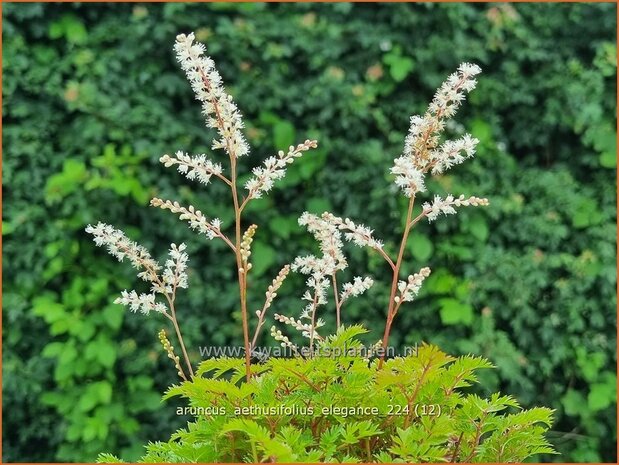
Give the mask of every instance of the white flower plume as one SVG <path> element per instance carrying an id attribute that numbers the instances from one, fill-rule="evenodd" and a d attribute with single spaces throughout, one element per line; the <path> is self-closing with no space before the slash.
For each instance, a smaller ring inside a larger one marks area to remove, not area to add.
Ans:
<path id="1" fill-rule="evenodd" d="M 99 246 L 106 246 L 109 253 L 116 257 L 120 261 L 127 257 L 135 268 L 142 270 L 137 276 L 151 283 L 151 292 L 138 294 L 135 290 L 123 290 L 120 296 L 113 302 L 129 307 L 131 311 L 135 312 L 139 311 L 146 315 L 153 311 L 166 314 L 167 306 L 163 303 L 156 301 L 157 294 L 164 295 L 168 301 L 174 301 L 177 288 L 188 288 L 188 280 L 186 272 L 188 257 L 184 251 L 186 248 L 185 244 L 172 244 L 161 277 L 158 272 L 161 268 L 145 248 L 127 238 L 125 234 L 109 225 L 100 222 L 95 226 L 90 225 L 86 226 L 86 232 L 93 234 L 95 244 Z"/>
<path id="2" fill-rule="evenodd" d="M 394 165 L 391 169 L 391 173 L 396 175 L 395 184 L 401 188 L 406 197 L 411 197 L 418 193 L 426 190 L 423 173 L 415 165 L 415 164 L 411 158 L 406 156 L 400 156 L 394 160 Z"/>
<path id="3" fill-rule="evenodd" d="M 454 141 L 449 140 L 444 142 L 438 149 L 430 152 L 429 156 L 432 174 L 440 174 L 455 165 L 460 164 L 466 159 L 474 156 L 479 140 L 466 133 L 463 137 Z"/>
<path id="4" fill-rule="evenodd" d="M 207 126 L 217 130 L 220 138 L 213 141 L 213 149 L 223 148 L 229 156 L 240 157 L 249 154 L 249 147 L 241 131 L 243 127 L 242 117 L 232 98 L 224 89 L 221 76 L 215 67 L 214 61 L 209 57 L 204 55 L 206 48 L 202 43 L 194 43 L 195 38 L 194 33 L 177 35 L 174 47 L 177 59 L 185 73 L 197 98 L 202 104 L 202 111 L 206 119 Z"/>
<path id="5" fill-rule="evenodd" d="M 477 83 L 474 77 L 482 71 L 478 65 L 463 62 L 458 68 L 457 72 L 450 75 L 437 91 L 423 116 L 417 115 L 412 116 L 402 155 L 395 159 L 391 173 L 396 175 L 395 183 L 407 197 L 411 197 L 417 193 L 425 190 L 423 175 L 429 171 L 433 174 L 440 174 L 455 165 L 474 155 L 476 146 L 479 141 L 467 134 L 455 141 L 447 141 L 439 146 L 440 136 L 445 127 L 446 120 L 452 118 L 464 100 L 466 94 L 474 89 Z"/>
<path id="6" fill-rule="evenodd" d="M 157 272 L 161 267 L 151 256 L 147 249 L 131 240 L 121 230 L 115 229 L 113 226 L 100 222 L 96 226 L 88 225 L 84 230 L 93 235 L 93 240 L 97 246 L 105 246 L 110 254 L 114 256 L 121 262 L 125 258 L 129 259 L 133 266 L 137 269 L 144 269 L 138 275 L 141 279 L 151 282 L 155 282 L 158 278 Z"/>
<path id="7" fill-rule="evenodd" d="M 249 191 L 248 198 L 260 198 L 262 194 L 271 190 L 275 181 L 284 177 L 288 166 L 294 162 L 294 159 L 302 156 L 304 152 L 317 147 L 317 141 L 313 140 L 307 140 L 296 146 L 290 146 L 287 153 L 279 150 L 277 158 L 273 156 L 266 159 L 261 167 L 255 167 L 252 171 L 255 176 L 251 178 L 245 183 L 245 188 Z"/>
<path id="8" fill-rule="evenodd" d="M 125 290 L 121 292 L 121 296 L 115 299 L 114 303 L 123 305 L 129 307 L 132 312 L 136 312 L 139 311 L 147 316 L 152 311 L 160 313 L 166 313 L 167 307 L 162 303 L 155 301 L 156 297 L 154 293 L 148 294 L 143 293 L 138 295 L 135 290 L 129 291 Z"/>
<path id="9" fill-rule="evenodd" d="M 314 235 L 319 244 L 324 257 L 328 257 L 327 260 L 323 260 L 320 264 L 329 275 L 338 270 L 344 270 L 347 266 L 347 262 L 342 250 L 343 244 L 341 238 L 341 233 L 336 225 L 322 218 L 304 211 L 298 221 L 299 225 L 306 227 L 308 231 Z M 332 269 L 328 268 L 332 265 Z"/>
<path id="10" fill-rule="evenodd" d="M 174 213 L 180 213 L 179 218 L 182 220 L 187 220 L 191 228 L 201 233 L 205 234 L 208 239 L 211 240 L 217 237 L 223 237 L 221 230 L 221 223 L 219 219 L 215 218 L 210 221 L 203 215 L 201 211 L 196 209 L 191 204 L 187 207 L 183 207 L 177 201 L 164 200 L 157 198 L 152 198 L 150 204 L 151 206 L 158 207 L 162 209 L 167 209 Z"/>
<path id="11" fill-rule="evenodd" d="M 177 246 L 173 242 L 169 251 L 169 257 L 166 261 L 162 279 L 165 289 L 168 294 L 173 294 L 177 288 L 188 288 L 187 266 L 188 256 L 184 251 L 187 246 L 183 243 Z"/>
<path id="12" fill-rule="evenodd" d="M 322 215 L 322 219 L 337 226 L 340 231 L 345 231 L 344 238 L 349 241 L 360 247 L 368 247 L 379 250 L 383 248 L 383 243 L 373 237 L 373 230 L 361 224 L 356 224 L 348 218 L 343 219 L 325 211 Z"/>
<path id="13" fill-rule="evenodd" d="M 222 172 L 222 166 L 207 159 L 204 154 L 198 155 L 193 157 L 181 151 L 176 151 L 176 158 L 166 155 L 161 156 L 160 161 L 166 167 L 170 167 L 174 165 L 178 165 L 178 171 L 189 179 L 192 180 L 196 179 L 201 183 L 205 185 L 209 183 L 212 176 L 220 176 Z"/>

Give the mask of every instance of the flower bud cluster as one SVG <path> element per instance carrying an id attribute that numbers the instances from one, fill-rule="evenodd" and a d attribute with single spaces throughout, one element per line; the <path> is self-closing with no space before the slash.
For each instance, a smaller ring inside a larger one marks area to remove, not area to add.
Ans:
<path id="1" fill-rule="evenodd" d="M 395 297 L 394 299 L 396 303 L 411 301 L 417 296 L 424 280 L 430 275 L 431 271 L 429 267 L 424 267 L 417 273 L 408 276 L 407 281 L 398 281 L 398 290 L 400 295 Z"/>
<path id="2" fill-rule="evenodd" d="M 174 353 L 174 349 L 166 335 L 165 330 L 161 329 L 158 335 L 160 341 L 169 358 L 173 361 L 178 374 L 182 379 L 186 379 L 180 364 L 180 358 Z"/>
<path id="3" fill-rule="evenodd" d="M 253 241 L 253 237 L 255 234 L 257 227 L 254 223 L 248 227 L 248 228 L 243 235 L 242 240 L 240 246 L 240 253 L 245 273 L 248 272 L 252 266 L 249 262 L 249 258 L 251 254 L 251 245 Z"/>
<path id="4" fill-rule="evenodd" d="M 205 234 L 208 239 L 211 240 L 217 237 L 221 237 L 221 224 L 220 220 L 216 218 L 210 221 L 208 221 L 201 211 L 196 209 L 191 204 L 187 207 L 183 207 L 177 201 L 164 200 L 157 198 L 153 198 L 150 202 L 150 206 L 158 207 L 162 209 L 167 209 L 174 213 L 180 213 L 179 219 L 183 220 L 187 220 L 191 228 L 201 233 Z"/>
<path id="5" fill-rule="evenodd" d="M 356 297 L 362 294 L 370 288 L 374 283 L 373 279 L 369 277 L 362 278 L 357 276 L 353 278 L 353 282 L 350 282 L 343 284 L 340 299 L 340 303 L 345 302 L 348 298 L 352 296 Z"/>
<path id="6" fill-rule="evenodd" d="M 291 349 L 296 353 L 297 351 L 297 346 L 291 342 L 287 336 L 283 335 L 283 333 L 274 326 L 272 326 L 270 332 L 271 337 L 276 341 L 279 342 L 282 347 L 287 347 Z"/>
<path id="7" fill-rule="evenodd" d="M 264 310 L 268 309 L 277 295 L 277 292 L 282 285 L 288 274 L 290 270 L 290 265 L 285 265 L 280 271 L 277 276 L 273 280 L 271 286 L 270 284 L 265 294 L 265 301 Z"/>
<path id="8" fill-rule="evenodd" d="M 303 316 L 298 320 L 293 318 L 278 314 L 274 314 L 274 319 L 285 324 L 290 326 L 300 332 L 305 338 L 310 338 L 313 331 L 314 335 L 314 338 L 320 339 L 320 337 L 316 331 L 316 329 L 324 325 L 323 321 L 319 319 L 314 327 L 312 327 L 311 323 L 304 323 L 300 320 Z"/>
<path id="9" fill-rule="evenodd" d="M 427 217 L 429 222 L 436 220 L 441 213 L 445 215 L 453 214 L 457 213 L 454 207 L 467 206 L 487 206 L 489 203 L 488 199 L 472 196 L 466 199 L 463 194 L 456 198 L 450 194 L 444 199 L 437 195 L 431 203 L 427 202 L 423 204 L 423 213 Z"/>

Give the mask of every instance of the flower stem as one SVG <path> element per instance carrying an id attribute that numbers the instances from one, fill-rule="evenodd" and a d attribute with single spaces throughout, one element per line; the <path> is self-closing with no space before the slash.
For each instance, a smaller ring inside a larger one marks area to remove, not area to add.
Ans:
<path id="1" fill-rule="evenodd" d="M 169 317 L 173 324 L 183 355 L 184 359 L 189 371 L 191 378 L 193 378 L 194 374 L 190 360 L 184 343 L 182 335 L 176 316 L 175 308 L 172 300 L 168 299 L 170 306 L 170 313 Z"/>
<path id="2" fill-rule="evenodd" d="M 407 215 L 406 219 L 398 256 L 393 271 L 392 283 L 384 334 L 382 342 L 383 350 L 381 354 L 378 366 L 378 369 L 381 369 L 384 363 L 385 354 L 387 350 L 389 337 L 393 320 L 395 316 L 395 299 L 397 290 L 399 274 L 403 259 L 404 252 L 408 238 L 412 225 L 412 216 L 415 199 L 413 195 L 409 200 Z"/>
<path id="3" fill-rule="evenodd" d="M 340 313 L 341 305 L 339 301 L 338 293 L 338 289 L 335 271 L 332 275 L 332 281 L 334 293 L 334 298 L 336 309 L 336 326 L 337 330 L 339 330 L 341 323 L 341 318 Z"/>
<path id="4" fill-rule="evenodd" d="M 239 206 L 239 202 L 236 184 L 237 179 L 236 166 L 236 158 L 230 155 L 231 167 L 231 187 L 235 212 L 235 252 L 239 285 L 242 324 L 245 353 L 246 379 L 248 383 L 251 377 L 250 360 L 250 351 L 249 330 L 247 308 L 247 283 L 246 279 L 247 271 L 244 266 L 240 251 L 241 249 L 241 209 Z"/>

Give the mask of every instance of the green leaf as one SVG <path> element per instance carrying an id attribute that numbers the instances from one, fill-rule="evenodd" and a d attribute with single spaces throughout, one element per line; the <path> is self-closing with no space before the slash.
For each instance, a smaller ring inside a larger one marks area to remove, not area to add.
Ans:
<path id="1" fill-rule="evenodd" d="M 330 211 L 332 207 L 331 203 L 327 199 L 321 198 L 309 198 L 306 203 L 306 209 L 309 213 L 313 213 L 319 215 L 327 211 Z"/>
<path id="2" fill-rule="evenodd" d="M 51 297 L 45 296 L 35 297 L 33 304 L 33 314 L 42 317 L 48 324 L 52 324 L 61 319 L 65 319 L 66 315 L 64 306 L 52 300 Z"/>
<path id="3" fill-rule="evenodd" d="M 101 381 L 95 384 L 96 388 L 100 402 L 104 404 L 109 404 L 111 400 L 112 396 L 112 386 L 110 382 L 106 381 Z"/>
<path id="4" fill-rule="evenodd" d="M 451 298 L 444 298 L 439 300 L 441 321 L 445 324 L 450 325 L 461 323 L 467 325 L 471 325 L 473 318 L 473 309 L 470 305 Z"/>
<path id="5" fill-rule="evenodd" d="M 44 357 L 50 358 L 54 358 L 58 356 L 62 351 L 64 347 L 64 344 L 60 342 L 54 342 L 47 344 L 44 348 L 41 354 Z"/>
<path id="6" fill-rule="evenodd" d="M 110 368 L 114 365 L 116 358 L 117 353 L 115 345 L 110 342 L 112 341 L 102 338 L 98 338 L 96 347 L 98 360 L 105 368 Z"/>
<path id="7" fill-rule="evenodd" d="M 578 416 L 584 413 L 583 407 L 586 403 L 584 398 L 581 393 L 577 391 L 572 389 L 568 389 L 568 390 L 561 400 L 566 414 L 572 416 Z"/>
<path id="8" fill-rule="evenodd" d="M 50 176 L 45 187 L 46 196 L 46 200 L 51 203 L 55 202 L 74 192 L 76 189 L 80 188 L 87 178 L 88 174 L 84 161 L 67 158 L 63 164 L 63 169 L 60 173 Z"/>
<path id="9" fill-rule="evenodd" d="M 323 344 L 325 347 L 336 348 L 352 348 L 360 344 L 356 339 L 359 336 L 368 332 L 369 331 L 360 325 L 354 325 L 350 326 L 341 326 L 336 333 L 327 337 Z"/>
<path id="10" fill-rule="evenodd" d="M 424 234 L 417 233 L 413 234 L 410 240 L 409 247 L 414 258 L 418 261 L 422 262 L 426 262 L 433 254 L 434 248 L 432 241 Z"/>
<path id="11" fill-rule="evenodd" d="M 297 223 L 296 217 L 289 217 L 277 216 L 269 221 L 269 229 L 276 235 L 284 239 L 288 239 L 292 230 L 296 227 Z"/>
<path id="12" fill-rule="evenodd" d="M 252 246 L 252 254 L 250 260 L 252 264 L 252 268 L 250 272 L 256 276 L 260 276 L 274 264 L 277 256 L 276 252 L 273 248 L 261 241 L 256 240 Z"/>
<path id="13" fill-rule="evenodd" d="M 102 314 L 105 322 L 111 329 L 118 330 L 122 324 L 124 316 L 124 312 L 123 308 L 117 305 L 109 305 L 104 308 Z"/>
<path id="14" fill-rule="evenodd" d="M 76 44 L 81 44 L 85 42 L 87 38 L 87 33 L 83 23 L 79 19 L 72 15 L 64 15 L 57 21 L 50 24 L 49 31 L 49 37 L 53 39 L 57 39 L 62 37 L 66 38 L 68 42 Z"/>
<path id="15" fill-rule="evenodd" d="M 424 281 L 424 287 L 429 293 L 436 294 L 444 294 L 453 292 L 453 291 L 459 283 L 458 279 L 447 270 L 443 268 L 440 268 L 435 271 L 433 270 L 430 276 Z"/>
<path id="16" fill-rule="evenodd" d="M 16 227 L 17 227 L 15 223 L 10 221 L 4 220 L 2 220 L 2 234 L 3 236 L 11 234 L 15 231 Z"/>
<path id="17" fill-rule="evenodd" d="M 124 461 L 111 454 L 107 453 L 100 453 L 97 458 L 96 461 L 98 463 L 125 463 Z"/>
<path id="18" fill-rule="evenodd" d="M 473 215 L 467 223 L 468 230 L 474 237 L 480 241 L 486 241 L 489 234 L 489 230 L 488 225 L 484 217 L 480 215 Z"/>
<path id="19" fill-rule="evenodd" d="M 80 398 L 77 404 L 77 408 L 82 412 L 87 412 L 91 410 L 96 406 L 98 402 L 98 398 L 94 392 L 87 390 Z"/>
<path id="20" fill-rule="evenodd" d="M 492 126 L 488 123 L 482 119 L 476 118 L 471 122 L 470 129 L 470 134 L 479 139 L 481 143 L 488 142 L 492 140 Z"/>
<path id="21" fill-rule="evenodd" d="M 593 198 L 581 197 L 576 207 L 572 217 L 572 225 L 576 228 L 583 228 L 597 224 L 602 220 L 603 216 L 598 207 L 597 203 Z"/>
<path id="22" fill-rule="evenodd" d="M 303 157 L 295 162 L 298 166 L 298 168 L 301 178 L 306 180 L 310 179 L 313 175 L 321 170 L 325 164 L 327 155 L 324 150 L 315 149 L 303 155 Z"/>
<path id="23" fill-rule="evenodd" d="M 594 412 L 606 409 L 611 405 L 616 402 L 616 377 L 613 377 L 609 382 L 593 384 L 587 398 L 587 403 L 590 409 Z"/>
<path id="24" fill-rule="evenodd" d="M 601 153 L 599 157 L 600 165 L 603 167 L 612 169 L 617 167 L 617 153 L 615 152 L 606 151 L 606 152 Z"/>
<path id="25" fill-rule="evenodd" d="M 288 151 L 288 147 L 294 144 L 295 136 L 295 130 L 294 125 L 287 121 L 281 120 L 275 123 L 273 127 L 273 138 L 275 147 L 279 150 Z"/>
<path id="26" fill-rule="evenodd" d="M 408 57 L 402 56 L 401 47 L 394 47 L 394 49 L 383 57 L 383 62 L 389 66 L 389 71 L 392 78 L 397 82 L 403 81 L 414 68 L 414 61 Z"/>

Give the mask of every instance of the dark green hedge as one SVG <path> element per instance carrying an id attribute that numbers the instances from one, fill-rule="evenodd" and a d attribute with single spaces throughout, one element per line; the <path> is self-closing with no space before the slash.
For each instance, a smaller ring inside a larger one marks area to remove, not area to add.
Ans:
<path id="1" fill-rule="evenodd" d="M 170 241 L 188 241 L 191 258 L 190 289 L 183 298 L 183 320 L 190 347 L 240 342 L 233 267 L 222 246 L 194 236 L 170 214 L 146 207 L 153 194 L 191 202 L 229 222 L 226 192 L 214 185 L 202 190 L 159 166 L 158 156 L 181 148 L 194 153 L 209 150 L 210 140 L 190 89 L 174 61 L 171 47 L 176 34 L 193 30 L 208 47 L 245 117 L 253 155 L 242 162 L 247 170 L 277 149 L 310 136 L 320 140 L 320 149 L 297 164 L 269 198 L 255 203 L 249 219 L 260 225 L 255 242 L 255 304 L 279 266 L 315 246 L 295 221 L 302 210 L 333 212 L 371 225 L 393 250 L 401 219 L 390 214 L 400 203 L 387 174 L 392 159 L 400 153 L 410 114 L 422 111 L 438 83 L 462 61 L 477 61 L 484 70 L 478 87 L 456 120 L 481 140 L 478 157 L 432 183 L 432 190 L 488 196 L 491 207 L 466 211 L 419 228 L 410 251 L 414 268 L 429 264 L 434 271 L 422 298 L 399 316 L 392 342 L 409 345 L 424 340 L 451 352 L 485 355 L 499 367 L 483 386 L 515 395 L 525 406 L 546 405 L 557 409 L 551 440 L 561 452 L 560 461 L 616 461 L 615 165 L 616 5 L 610 4 L 140 4 L 4 4 L 3 9 L 3 343 L 4 461 L 90 461 L 101 451 L 111 451 L 129 459 L 137 457 L 142 443 L 166 437 L 184 421 L 158 399 L 175 374 L 158 347 L 156 333 L 164 322 L 127 313 L 111 303 L 120 289 L 133 285 L 132 271 L 96 249 L 83 230 L 85 224 L 102 219 L 126 230 L 134 239 L 163 254 Z M 347 310 L 346 319 L 380 328 L 387 284 L 381 284 Z M 352 248 L 352 270 L 385 277 L 380 260 Z M 300 309 L 300 279 L 292 279 L 283 287 L 279 308 Z"/>

